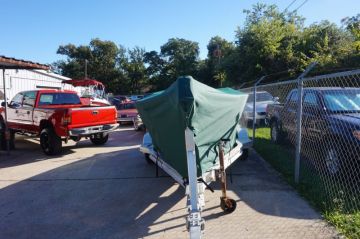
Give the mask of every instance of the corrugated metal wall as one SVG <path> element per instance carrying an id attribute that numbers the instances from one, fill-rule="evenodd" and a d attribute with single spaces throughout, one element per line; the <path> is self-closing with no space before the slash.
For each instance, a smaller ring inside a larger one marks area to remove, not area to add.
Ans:
<path id="1" fill-rule="evenodd" d="M 32 90 L 44 88 L 69 89 L 69 90 L 74 88 L 70 85 L 64 84 L 62 82 L 65 78 L 61 76 L 57 77 L 55 74 L 51 74 L 41 73 L 36 71 L 26 70 L 5 70 L 6 87 L 6 91 L 7 97 L 10 101 L 18 92 L 28 90 Z M 2 71 L 0 71 L 0 92 L 1 90 L 0 97 L 1 97 L 3 90 L 3 86 Z"/>

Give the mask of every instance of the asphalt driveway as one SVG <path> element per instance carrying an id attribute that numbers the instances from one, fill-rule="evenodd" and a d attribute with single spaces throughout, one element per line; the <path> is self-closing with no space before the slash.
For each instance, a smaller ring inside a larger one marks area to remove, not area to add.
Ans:
<path id="1" fill-rule="evenodd" d="M 188 234 L 185 227 L 186 203 L 183 189 L 162 171 L 157 178 L 155 167 L 147 163 L 138 149 L 142 136 L 142 132 L 136 132 L 129 128 L 122 128 L 111 135 L 108 145 L 95 148 L 88 139 L 66 145 L 62 156 L 50 157 L 43 155 L 36 139 L 17 137 L 17 149 L 9 156 L 4 152 L 0 152 L 0 238 L 165 238 L 187 238 Z M 229 215 L 224 215 L 219 207 L 220 189 L 215 183 L 215 193 L 206 192 L 206 206 L 203 215 L 206 221 L 204 238 L 339 238 L 337 232 L 323 221 L 320 216 L 281 179 L 275 171 L 252 151 L 248 160 L 237 162 L 232 169 L 233 183 L 229 185 L 229 193 L 238 203 L 236 211 Z"/>

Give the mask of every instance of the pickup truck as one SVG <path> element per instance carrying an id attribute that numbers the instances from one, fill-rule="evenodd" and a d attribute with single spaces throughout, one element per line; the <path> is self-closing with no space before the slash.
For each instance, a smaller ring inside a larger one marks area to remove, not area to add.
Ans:
<path id="1" fill-rule="evenodd" d="M 316 163 L 321 163 L 329 174 L 334 176 L 339 174 L 345 168 L 360 168 L 360 88 L 320 87 L 304 88 L 303 93 L 302 135 L 303 152 L 307 154 L 314 154 L 308 158 L 318 158 L 320 154 L 321 161 Z M 273 142 L 277 143 L 286 137 L 290 139 L 295 139 L 296 133 L 296 117 L 298 96 L 298 92 L 295 88 L 288 95 L 284 104 L 276 104 L 268 105 L 267 110 L 267 119 L 270 125 L 270 135 Z"/>
<path id="2" fill-rule="evenodd" d="M 106 143 L 108 139 L 108 133 L 118 127 L 117 114 L 115 106 L 88 106 L 82 104 L 80 99 L 76 92 L 72 91 L 56 90 L 37 90 L 33 91 L 27 91 L 18 93 L 8 104 L 7 111 L 7 123 L 5 121 L 4 102 L 0 111 L 0 128 L 1 144 L 2 148 L 6 147 L 4 128 L 6 123 L 10 131 L 10 147 L 14 147 L 14 134 L 17 133 L 40 136 L 40 145 L 45 154 L 52 155 L 60 153 L 63 140 L 66 144 L 69 139 L 78 141 L 83 137 L 89 137 L 92 143 L 96 145 L 101 145 Z"/>

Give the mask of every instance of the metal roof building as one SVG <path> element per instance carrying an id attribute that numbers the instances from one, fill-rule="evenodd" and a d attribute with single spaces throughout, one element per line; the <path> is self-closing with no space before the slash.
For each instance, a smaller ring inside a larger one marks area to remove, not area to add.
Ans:
<path id="1" fill-rule="evenodd" d="M 0 70 L 5 68 L 5 81 L 6 95 L 8 100 L 11 100 L 18 92 L 28 90 L 32 90 L 44 88 L 61 89 L 65 88 L 70 90 L 71 86 L 66 84 L 66 85 L 61 82 L 71 79 L 54 73 L 50 71 L 50 66 L 29 61 L 1 56 L 0 57 Z M 3 74 L 0 74 L 0 102 L 4 101 L 4 85 Z M 13 66 L 16 61 L 16 67 Z"/>

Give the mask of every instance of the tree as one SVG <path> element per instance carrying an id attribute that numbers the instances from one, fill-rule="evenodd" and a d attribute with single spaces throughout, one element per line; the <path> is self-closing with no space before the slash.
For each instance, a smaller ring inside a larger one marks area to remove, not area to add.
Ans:
<path id="1" fill-rule="evenodd" d="M 240 57 L 238 65 L 238 72 L 240 72 L 238 81 L 248 81 L 256 79 L 260 76 L 298 67 L 294 51 L 294 46 L 298 40 L 303 26 L 303 19 L 294 12 L 280 12 L 275 5 L 256 4 L 252 10 L 244 10 L 247 15 L 244 28 L 238 28 L 236 33 L 238 56 Z"/>
<path id="2" fill-rule="evenodd" d="M 199 63 L 198 59 L 199 53 L 199 47 L 197 42 L 187 40 L 178 38 L 171 38 L 164 44 L 160 47 L 161 49 L 160 53 L 153 51 L 145 53 L 144 61 L 147 65 L 146 71 L 149 77 L 149 82 L 152 86 L 152 90 L 162 90 L 166 88 L 179 77 L 185 75 L 189 75 L 196 76 L 199 71 L 198 67 Z"/>
<path id="3" fill-rule="evenodd" d="M 128 80 L 129 80 L 130 86 L 130 92 L 128 93 L 140 93 L 142 92 L 142 88 L 147 85 L 147 78 L 148 80 L 145 64 L 145 50 L 141 48 L 137 47 L 128 50 L 128 59 L 126 63 L 124 65 Z"/>
<path id="4" fill-rule="evenodd" d="M 221 88 L 223 86 L 223 82 L 225 82 L 227 77 L 226 74 L 226 72 L 222 71 L 218 72 L 214 77 L 214 79 L 218 81 L 220 85 Z"/>
<path id="5" fill-rule="evenodd" d="M 346 29 L 353 35 L 354 39 L 354 44 L 353 44 L 356 51 L 358 54 L 360 51 L 360 14 L 356 14 L 358 15 L 351 17 L 347 17 L 342 20 L 342 22 Z"/>
<path id="6" fill-rule="evenodd" d="M 199 55 L 199 47 L 198 43 L 180 38 L 170 38 L 168 42 L 161 46 L 161 57 L 167 62 L 166 66 L 167 72 L 174 80 L 178 77 L 184 75 L 192 75 L 196 73 L 197 69 L 197 63 Z"/>
<path id="7" fill-rule="evenodd" d="M 235 53 L 235 45 L 232 43 L 224 39 L 219 36 L 216 36 L 211 38 L 207 46 L 208 52 L 208 58 L 206 62 L 207 69 L 210 75 L 208 79 L 204 79 L 203 81 L 208 84 L 212 85 L 216 87 L 225 82 L 226 81 L 217 81 L 219 80 L 215 77 L 222 72 L 228 72 L 229 75 L 232 75 L 232 70 L 233 66 L 229 60 L 231 59 L 231 55 Z"/>
<path id="8" fill-rule="evenodd" d="M 68 56 L 66 60 L 59 61 L 55 63 L 56 68 L 64 75 L 73 78 L 83 78 L 85 74 L 85 60 L 88 61 L 87 73 L 88 77 L 97 79 L 103 83 L 108 87 L 108 91 L 118 91 L 117 84 L 121 83 L 124 79 L 123 75 L 121 73 L 117 68 L 119 65 L 119 55 L 122 51 L 122 49 L 116 46 L 115 42 L 109 41 L 103 41 L 99 39 L 92 39 L 89 45 L 84 45 L 76 46 L 72 44 L 62 45 L 58 47 L 57 54 Z"/>

